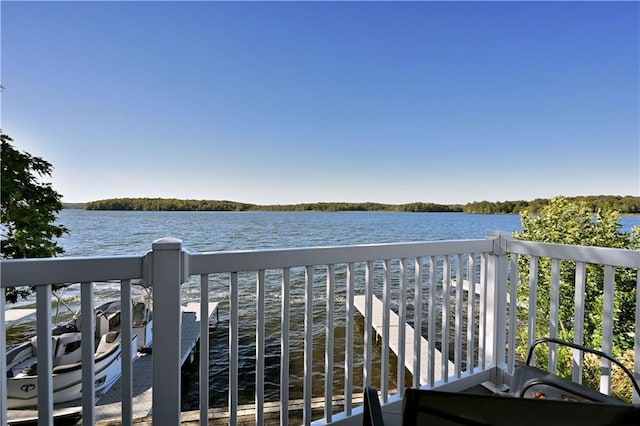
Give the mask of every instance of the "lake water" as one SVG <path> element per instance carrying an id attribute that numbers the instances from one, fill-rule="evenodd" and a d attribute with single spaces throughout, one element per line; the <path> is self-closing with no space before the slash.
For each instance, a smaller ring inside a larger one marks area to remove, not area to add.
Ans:
<path id="1" fill-rule="evenodd" d="M 158 238 L 171 237 L 181 239 L 186 250 L 194 252 L 221 250 L 279 248 L 314 246 L 484 238 L 490 231 L 521 231 L 520 215 L 490 215 L 455 213 L 426 213 L 348 212 L 325 213 L 319 212 L 142 212 L 120 211 L 89 211 L 73 209 L 65 209 L 60 212 L 59 221 L 70 229 L 70 234 L 60 239 L 60 244 L 65 250 L 65 256 L 140 255 L 150 250 L 152 242 Z M 640 225 L 640 216 L 626 216 L 621 218 L 622 230 L 629 231 L 634 225 Z"/>
<path id="2" fill-rule="evenodd" d="M 184 248 L 191 252 L 223 250 L 280 248 L 378 243 L 484 238 L 491 231 L 521 231 L 520 217 L 516 215 L 469 215 L 461 213 L 404 213 L 344 212 L 332 213 L 310 212 L 152 212 L 90 211 L 67 209 L 60 212 L 59 221 L 70 230 L 70 234 L 59 240 L 67 256 L 141 255 L 149 251 L 154 240 L 165 237 L 182 239 Z M 223 406 L 227 403 L 228 365 L 228 312 L 225 312 L 228 284 L 221 282 L 217 288 L 215 282 L 211 290 L 215 301 L 221 302 L 220 325 L 210 336 L 210 374 L 211 406 Z M 255 338 L 240 334 L 240 403 L 250 403 L 254 394 Z M 265 393 L 268 399 L 276 400 L 278 396 L 280 346 L 278 340 L 268 340 L 266 351 Z M 291 398 L 302 398 L 302 347 L 292 331 Z M 186 370 L 183 409 L 197 408 L 197 369 Z M 625 231 L 640 223 L 640 217 L 622 217 L 621 222 Z M 324 371 L 323 352 L 319 351 L 313 357 L 319 371 Z M 314 379 L 314 394 L 322 395 L 323 383 Z M 339 345 L 340 332 L 336 329 L 336 351 Z M 189 301 L 191 292 L 186 292 L 184 302 Z M 252 289 L 247 289 L 246 295 L 250 300 Z M 96 297 L 108 297 L 96 290 Z M 303 315 L 292 312 L 292 319 Z M 65 296 L 74 296 L 71 288 Z M 274 323 L 279 325 L 279 318 L 274 318 Z M 197 278 L 192 284 L 197 288 Z M 280 330 L 273 330 L 275 336 Z"/>
<path id="3" fill-rule="evenodd" d="M 152 242 L 156 239 L 168 236 L 181 239 L 185 249 L 193 252 L 219 250 L 278 248 L 314 246 L 478 238 L 484 238 L 489 231 L 501 230 L 506 231 L 520 230 L 520 220 L 518 215 L 470 215 L 459 213 L 390 213 L 360 212 L 329 213 L 315 212 L 150 212 L 90 211 L 67 209 L 60 212 L 59 221 L 70 229 L 71 233 L 59 241 L 68 256 L 142 254 L 149 250 Z"/>

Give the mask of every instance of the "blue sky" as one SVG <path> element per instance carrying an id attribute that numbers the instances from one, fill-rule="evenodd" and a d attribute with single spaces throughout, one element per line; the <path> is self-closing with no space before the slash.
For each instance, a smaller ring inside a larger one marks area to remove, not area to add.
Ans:
<path id="1" fill-rule="evenodd" d="M 459 203 L 599 194 L 640 195 L 639 2 L 25 2 L 1 2 L 2 131 L 12 137 L 17 148 L 50 161 L 55 168 L 51 182 L 67 203 L 118 197 L 164 197 L 231 200 L 262 204 L 344 201 Z"/>

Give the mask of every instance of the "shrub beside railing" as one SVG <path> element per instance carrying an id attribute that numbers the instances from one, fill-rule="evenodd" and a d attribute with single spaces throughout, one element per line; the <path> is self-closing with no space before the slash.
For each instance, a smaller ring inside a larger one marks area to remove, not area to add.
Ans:
<path id="1" fill-rule="evenodd" d="M 518 316 L 520 323 L 527 323 L 533 315 L 536 326 L 518 330 L 518 355 L 522 356 L 527 352 L 529 344 L 537 338 L 547 336 L 556 337 L 592 348 L 601 348 L 605 352 L 619 358 L 632 360 L 635 341 L 638 275 L 637 267 L 616 263 L 615 257 L 607 265 L 588 259 L 523 256 L 518 259 L 520 285 L 518 292 L 520 310 Z M 561 197 L 554 199 L 535 216 L 526 210 L 522 214 L 522 232 L 513 234 L 519 240 L 633 250 L 640 248 L 640 229 L 636 228 L 628 233 L 620 232 L 619 213 L 604 209 L 595 213 L 586 203 L 573 202 Z M 588 384 L 593 384 L 600 381 L 600 370 L 588 367 L 593 362 L 589 356 L 581 372 L 579 355 L 565 348 L 559 350 L 556 358 L 549 359 L 543 347 L 536 349 L 537 365 L 541 367 L 557 368 L 558 375 Z M 625 376 L 618 384 L 618 376 L 614 374 L 611 385 L 621 395 L 631 396 L 631 385 Z M 596 389 L 606 390 L 608 383 L 602 383 Z"/>

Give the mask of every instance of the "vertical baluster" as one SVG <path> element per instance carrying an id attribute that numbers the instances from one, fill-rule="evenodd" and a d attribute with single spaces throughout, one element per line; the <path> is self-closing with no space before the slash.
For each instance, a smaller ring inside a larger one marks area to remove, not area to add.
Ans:
<path id="1" fill-rule="evenodd" d="M 325 348 L 325 375 L 324 410 L 325 421 L 330 424 L 332 415 L 333 379 L 334 341 L 334 306 L 335 294 L 334 290 L 335 286 L 335 265 L 328 265 L 327 269 L 326 304 L 326 316 L 325 333 L 326 337 Z M 348 393 L 345 387 L 345 396 Z"/>
<path id="2" fill-rule="evenodd" d="M 604 270 L 603 312 L 603 326 L 602 351 L 610 355 L 613 353 L 613 331 L 614 309 L 615 270 L 614 266 L 605 265 Z M 609 395 L 611 391 L 611 363 L 607 358 L 602 358 L 601 365 L 600 392 Z"/>
<path id="3" fill-rule="evenodd" d="M 354 321 L 354 285 L 355 281 L 354 264 L 349 262 L 347 272 L 347 286 L 346 290 L 347 302 L 346 310 L 345 357 L 345 405 L 344 409 L 347 416 L 351 416 L 352 412 L 353 377 L 354 345 L 353 331 L 355 326 Z"/>
<path id="4" fill-rule="evenodd" d="M 636 302 L 635 317 L 636 331 L 634 334 L 634 367 L 633 374 L 636 381 L 640 381 L 640 330 L 638 330 L 640 322 L 640 266 L 636 270 L 637 281 L 636 284 Z M 632 402 L 635 404 L 640 404 L 640 395 L 633 389 L 633 398 Z"/>
<path id="5" fill-rule="evenodd" d="M 36 313 L 37 318 L 36 329 L 38 345 L 37 358 L 37 371 L 38 377 L 37 381 L 38 391 L 38 408 L 39 418 L 38 422 L 39 426 L 46 425 L 53 425 L 53 392 L 52 367 L 51 297 L 52 293 L 50 284 L 36 287 Z"/>
<path id="6" fill-rule="evenodd" d="M 364 345 L 364 355 L 363 378 L 363 389 L 371 385 L 372 357 L 372 343 L 373 339 L 372 320 L 373 277 L 374 261 L 366 261 L 365 278 L 365 310 Z"/>
<path id="7" fill-rule="evenodd" d="M 260 425 L 264 424 L 264 383 L 265 361 L 264 362 L 265 349 L 265 270 L 258 270 L 257 275 L 256 314 L 257 318 L 256 335 L 256 372 L 255 405 L 256 425 Z"/>
<path id="8" fill-rule="evenodd" d="M 303 397 L 304 401 L 303 418 L 303 425 L 310 425 L 312 414 L 311 410 L 312 388 L 313 368 L 313 307 L 313 266 L 307 266 L 305 277 L 305 291 L 304 338 L 304 385 Z"/>
<path id="9" fill-rule="evenodd" d="M 282 288 L 281 321 L 281 352 L 280 356 L 281 360 L 280 365 L 280 426 L 288 426 L 289 376 L 289 338 L 290 318 L 289 314 L 290 310 L 290 269 L 285 267 L 283 271 Z"/>
<path id="10" fill-rule="evenodd" d="M 538 264 L 539 258 L 536 256 L 531 256 L 530 259 L 529 282 L 529 295 L 528 318 L 528 347 L 531 347 L 537 339 L 537 296 L 538 274 Z M 532 365 L 535 365 L 535 351 L 532 355 L 531 361 Z"/>
<path id="11" fill-rule="evenodd" d="M 122 280 L 120 293 L 121 309 L 121 334 L 120 339 L 122 350 L 121 366 L 122 370 L 121 382 L 122 396 L 121 417 L 123 425 L 131 425 L 133 421 L 132 408 L 133 389 L 132 388 L 132 358 L 138 348 L 132 348 L 132 323 L 131 280 Z"/>
<path id="12" fill-rule="evenodd" d="M 405 360 L 406 356 L 405 352 L 406 342 L 406 304 L 407 282 L 407 259 L 400 259 L 399 306 L 398 341 L 398 350 L 399 354 L 397 358 L 397 390 L 399 397 L 402 397 L 404 393 L 405 374 Z"/>
<path id="13" fill-rule="evenodd" d="M 415 260 L 415 272 L 414 295 L 414 337 L 413 382 L 413 387 L 418 388 L 422 383 L 421 370 L 422 366 L 421 364 L 422 318 L 422 292 L 423 270 L 422 258 L 418 256 Z"/>
<path id="14" fill-rule="evenodd" d="M 487 266 L 489 254 L 485 252 L 481 254 L 480 275 L 480 286 L 479 315 L 479 327 L 478 350 L 479 358 L 478 360 L 481 370 L 486 370 L 486 349 L 487 327 L 486 319 L 487 313 Z"/>
<path id="15" fill-rule="evenodd" d="M 467 294 L 467 329 L 467 371 L 472 374 L 474 371 L 474 355 L 475 343 L 474 345 L 476 327 L 475 320 L 475 299 L 476 301 L 475 290 L 476 277 L 475 270 L 475 257 L 472 253 L 468 255 L 467 266 L 467 276 L 469 284 L 469 288 Z"/>
<path id="16" fill-rule="evenodd" d="M 455 300 L 456 301 L 455 308 L 455 326 L 454 349 L 454 356 L 455 374 L 457 378 L 461 377 L 462 369 L 462 339 L 463 335 L 462 328 L 463 324 L 462 323 L 463 316 L 462 312 L 463 302 L 463 289 L 464 285 L 463 272 L 463 259 L 461 254 L 457 254 L 455 258 L 456 260 L 456 277 Z"/>
<path id="17" fill-rule="evenodd" d="M 435 381 L 435 362 L 436 320 L 436 302 L 437 280 L 437 265 L 435 256 L 429 256 L 429 283 L 427 323 L 428 329 L 428 366 L 427 370 L 428 380 L 428 385 L 433 388 Z"/>
<path id="18" fill-rule="evenodd" d="M 7 407 L 7 381 L 6 346 L 6 332 L 5 309 L 5 296 L 6 292 L 5 288 L 0 287 L 0 327 L 3 327 L 3 332 L 0 338 L 0 424 L 4 425 L 8 424 Z"/>
<path id="19" fill-rule="evenodd" d="M 382 339 L 381 376 L 381 393 L 383 403 L 387 403 L 388 398 L 389 356 L 389 339 L 390 317 L 389 313 L 390 305 L 390 260 L 384 260 L 383 265 L 383 269 L 384 273 L 383 278 L 383 318 Z"/>
<path id="20" fill-rule="evenodd" d="M 449 351 L 449 341 L 450 327 L 449 323 L 451 306 L 450 306 L 451 276 L 451 269 L 450 256 L 445 254 L 443 264 L 442 302 L 442 345 L 441 350 L 442 356 L 441 358 L 442 362 L 441 369 L 442 373 L 441 377 L 444 382 L 448 382 L 449 373 L 448 369 Z"/>
<path id="21" fill-rule="evenodd" d="M 236 425 L 238 422 L 238 386 L 239 338 L 239 322 L 238 273 L 233 271 L 230 275 L 230 287 L 229 314 L 230 318 L 229 323 L 229 425 Z"/>
<path id="22" fill-rule="evenodd" d="M 87 424 L 95 424 L 95 348 L 94 331 L 96 327 L 93 299 L 94 295 L 93 283 L 87 282 L 81 284 L 81 328 L 82 332 L 81 345 L 81 354 L 83 362 L 82 373 L 82 411 L 83 421 Z"/>
<path id="23" fill-rule="evenodd" d="M 559 318 L 560 277 L 560 259 L 552 259 L 551 264 L 551 278 L 550 301 L 550 321 L 549 334 L 551 338 L 558 338 Z M 549 362 L 548 367 L 550 372 L 555 373 L 557 372 L 557 344 L 549 344 Z"/>
<path id="24" fill-rule="evenodd" d="M 574 331 L 574 343 L 582 345 L 584 342 L 584 310 L 586 273 L 586 266 L 584 262 L 576 262 L 575 285 L 575 308 Z M 573 368 L 572 369 L 572 380 L 577 383 L 582 383 L 582 375 L 583 353 L 582 351 L 576 349 L 572 349 Z"/>
<path id="25" fill-rule="evenodd" d="M 207 273 L 200 276 L 200 333 L 201 337 L 200 339 L 199 374 L 200 424 L 208 424 L 209 391 L 209 312 L 208 308 L 209 304 L 209 277 Z"/>
<path id="26" fill-rule="evenodd" d="M 507 366 L 509 374 L 513 374 L 515 368 L 516 342 L 517 316 L 517 294 L 519 282 L 518 263 L 518 254 L 512 254 L 509 261 L 510 263 L 509 302 L 508 306 L 509 312 L 509 326 L 507 362 Z"/>

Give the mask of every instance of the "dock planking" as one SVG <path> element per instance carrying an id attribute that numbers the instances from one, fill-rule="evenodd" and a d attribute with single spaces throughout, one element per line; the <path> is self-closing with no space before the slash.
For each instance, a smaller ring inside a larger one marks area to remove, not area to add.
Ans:
<path id="1" fill-rule="evenodd" d="M 152 400 L 153 352 L 146 354 L 139 354 L 132 367 L 133 382 L 132 384 L 133 390 L 132 418 L 146 417 L 151 414 Z M 190 303 L 182 307 L 181 352 L 181 363 L 183 366 L 194 350 L 200 337 L 200 303 Z M 108 422 L 119 421 L 121 417 L 122 383 L 120 378 L 110 390 L 101 397 L 96 403 L 96 422 Z M 208 304 L 208 322 L 219 307 L 217 303 L 213 302 Z"/>
<path id="2" fill-rule="evenodd" d="M 399 316 L 391 310 L 389 310 L 389 347 L 397 356 L 399 353 L 399 337 L 400 323 Z M 429 345 L 427 339 L 421 336 L 420 347 L 420 367 L 419 378 L 420 384 L 428 384 L 428 365 L 430 364 L 429 351 Z M 374 296 L 372 300 L 372 325 L 377 334 L 381 336 L 383 332 L 383 315 L 384 307 L 382 301 Z M 414 328 L 405 322 L 405 344 L 404 353 L 409 355 L 414 353 Z M 364 295 L 359 295 L 354 297 L 355 306 L 362 315 L 365 316 L 366 299 Z M 441 352 L 436 349 L 433 355 L 435 361 L 434 366 L 443 366 L 443 357 Z M 412 375 L 415 375 L 414 371 L 413 359 L 410 355 L 405 358 L 405 366 Z M 443 368 L 436 368 L 434 372 L 434 377 L 435 383 L 443 379 Z M 447 371 L 451 374 L 454 370 L 454 362 L 447 360 L 448 366 Z"/>
<path id="3" fill-rule="evenodd" d="M 5 310 L 5 327 L 8 328 L 13 326 L 24 320 L 31 319 L 36 316 L 36 309 L 30 308 L 16 308 L 12 309 Z"/>

